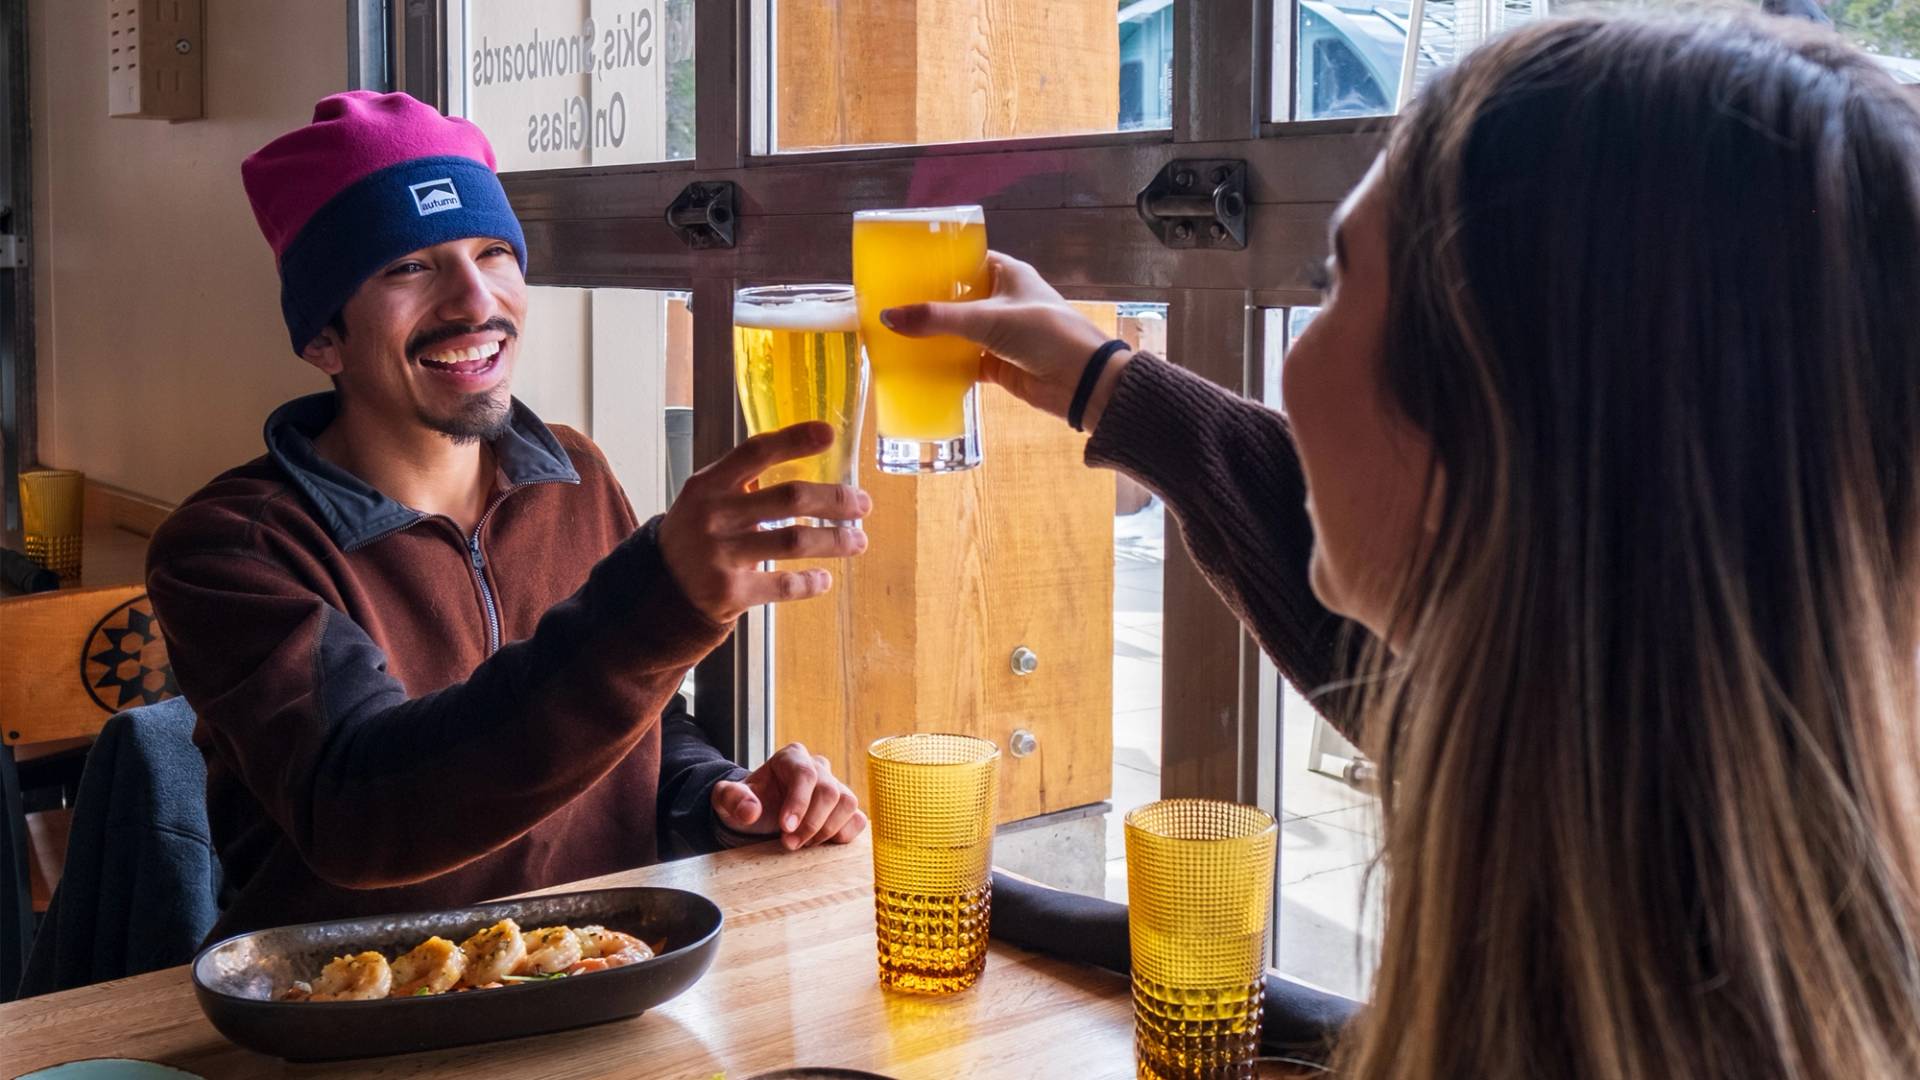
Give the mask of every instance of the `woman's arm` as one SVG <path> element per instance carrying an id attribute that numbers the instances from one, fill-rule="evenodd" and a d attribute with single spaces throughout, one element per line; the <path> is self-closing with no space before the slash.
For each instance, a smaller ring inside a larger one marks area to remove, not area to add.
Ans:
<path id="1" fill-rule="evenodd" d="M 1351 674 L 1361 631 L 1319 605 L 1307 581 L 1313 538 L 1304 507 L 1304 480 L 1286 423 L 1278 414 L 1147 354 L 1113 355 L 1093 386 L 1082 419 L 1095 433 L 1087 449 L 1087 463 L 1120 469 L 1157 490 L 1175 512 L 1189 548 L 1205 575 L 1290 680 L 1308 695 Z M 1072 307 L 1025 262 L 990 252 L 995 291 L 985 301 L 907 305 L 882 312 L 882 322 L 905 336 L 959 335 L 984 346 L 983 375 L 1038 409 L 1066 417 L 1089 360 L 1108 335 Z M 1351 738 L 1350 710 L 1340 695 L 1313 697 L 1316 706 Z"/>
<path id="2" fill-rule="evenodd" d="M 1205 576 L 1290 681 L 1306 695 L 1348 676 L 1352 666 L 1342 647 L 1357 629 L 1322 606 L 1311 592 L 1308 569 L 1314 539 L 1305 508 L 1305 484 L 1287 424 L 1280 415 L 1147 353 L 1134 354 L 1111 390 L 1086 451 L 1087 464 L 1121 470 L 1158 493 L 1178 518 L 1184 542 Z M 1350 735 L 1341 711 L 1316 702 Z"/>

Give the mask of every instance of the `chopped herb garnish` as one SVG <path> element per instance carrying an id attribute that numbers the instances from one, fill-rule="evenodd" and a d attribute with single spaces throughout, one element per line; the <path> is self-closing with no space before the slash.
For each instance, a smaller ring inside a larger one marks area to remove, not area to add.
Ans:
<path id="1" fill-rule="evenodd" d="M 412 996 L 429 996 L 432 992 L 429 987 L 421 986 L 414 991 Z"/>

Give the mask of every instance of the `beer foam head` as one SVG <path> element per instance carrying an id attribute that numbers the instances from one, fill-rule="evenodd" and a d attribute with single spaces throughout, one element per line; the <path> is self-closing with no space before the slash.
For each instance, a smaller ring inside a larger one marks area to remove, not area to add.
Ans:
<path id="1" fill-rule="evenodd" d="M 737 301 L 734 310 L 734 321 L 737 326 L 747 328 L 809 332 L 856 332 L 858 328 L 857 310 L 850 295 L 844 300 L 820 299 L 804 299 L 769 303 Z"/>
<path id="2" fill-rule="evenodd" d="M 900 222 L 919 222 L 933 224 L 982 224 L 984 220 L 982 207 L 975 205 L 928 208 L 910 208 L 858 211 L 855 215 L 856 220 L 867 219 Z"/>

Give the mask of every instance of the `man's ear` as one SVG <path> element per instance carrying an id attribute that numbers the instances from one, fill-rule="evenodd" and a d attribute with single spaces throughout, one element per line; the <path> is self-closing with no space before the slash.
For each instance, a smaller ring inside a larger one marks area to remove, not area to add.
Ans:
<path id="1" fill-rule="evenodd" d="M 322 330 L 301 352 L 301 358 L 329 376 L 338 376 L 344 368 L 341 337 L 337 330 L 330 326 Z"/>

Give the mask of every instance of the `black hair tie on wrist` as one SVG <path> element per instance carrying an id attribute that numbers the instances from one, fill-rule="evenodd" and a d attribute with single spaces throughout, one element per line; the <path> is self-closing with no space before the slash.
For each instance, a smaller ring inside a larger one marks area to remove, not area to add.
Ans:
<path id="1" fill-rule="evenodd" d="M 1115 339 L 1106 342 L 1093 353 L 1083 371 L 1070 403 L 1066 420 L 1076 432 L 1084 432 L 1084 413 L 1100 376 L 1114 354 L 1130 347 L 1125 341 Z"/>

